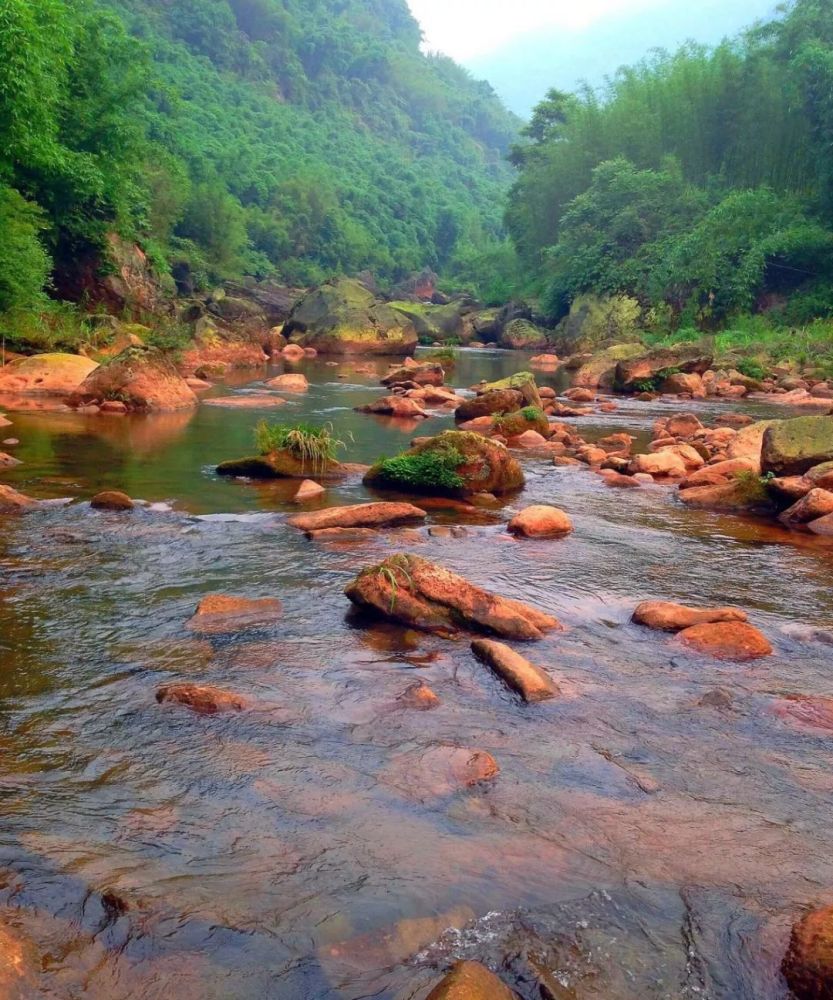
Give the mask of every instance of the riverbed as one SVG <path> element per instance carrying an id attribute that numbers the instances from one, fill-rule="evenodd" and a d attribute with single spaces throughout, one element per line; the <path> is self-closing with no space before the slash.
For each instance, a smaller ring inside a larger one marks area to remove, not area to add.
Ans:
<path id="1" fill-rule="evenodd" d="M 331 422 L 348 461 L 366 463 L 404 449 L 412 437 L 454 426 L 448 413 L 412 425 L 352 411 L 380 395 L 379 375 L 319 358 L 298 365 L 312 385 L 276 411 L 201 408 L 149 417 L 42 412 L 10 414 L 22 464 L 2 480 L 53 505 L 0 524 L 0 919 L 21 943 L 22 997 L 422 1000 L 456 956 L 487 962 L 525 1000 L 541 997 L 542 974 L 565 991 L 556 998 L 777 1000 L 788 995 L 778 970 L 791 923 L 803 907 L 833 898 L 833 733 L 786 721 L 773 707 L 785 694 L 833 695 L 833 546 L 759 520 L 685 509 L 667 486 L 615 491 L 592 472 L 521 455 L 528 483 L 524 492 L 476 515 L 431 505 L 428 525 L 465 525 L 462 538 L 420 529 L 420 540 L 393 532 L 356 545 L 311 542 L 286 523 L 296 483 L 223 480 L 213 472 L 219 462 L 250 453 L 257 420 Z M 551 612 L 567 627 L 523 651 L 556 677 L 562 696 L 537 705 L 525 705 L 472 657 L 469 645 L 365 620 L 353 612 L 342 590 L 361 568 L 405 549 L 435 560 L 479 585 Z M 743 607 L 775 647 L 775 655 L 748 665 L 710 661 L 628 621 L 636 604 L 649 598 Z M 185 626 L 201 597 L 214 593 L 280 598 L 285 608 L 277 624 L 228 636 L 196 637 Z M 577 420 L 588 440 L 626 429 L 649 440 L 653 419 L 685 408 L 706 420 L 729 404 L 622 401 L 617 412 Z M 502 768 L 495 782 L 465 790 L 443 788 L 425 762 L 436 745 L 486 749 Z M 209 718 L 154 701 L 159 684 L 184 679 L 243 693 L 253 709 Z M 505 531 L 509 516 L 531 503 L 551 503 L 570 513 L 576 531 L 562 540 L 513 540 Z M 518 353 L 461 350 L 449 384 L 464 387 L 522 369 Z M 104 488 L 121 490 L 148 503 L 127 515 L 93 511 L 85 500 Z M 332 486 L 306 509 L 377 499 L 356 477 Z M 207 395 L 258 393 L 279 367 L 236 374 Z M 397 698 L 419 679 L 441 699 L 434 711 L 408 711 Z M 539 374 L 539 383 L 564 387 L 563 376 Z"/>

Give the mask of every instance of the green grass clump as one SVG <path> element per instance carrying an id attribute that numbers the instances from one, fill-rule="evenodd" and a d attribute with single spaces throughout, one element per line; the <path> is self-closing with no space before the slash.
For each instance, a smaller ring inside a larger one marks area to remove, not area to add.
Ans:
<path id="1" fill-rule="evenodd" d="M 275 451 L 286 450 L 301 462 L 303 468 L 308 462 L 314 474 L 322 472 L 336 459 L 338 449 L 344 447 L 344 443 L 333 436 L 331 424 L 318 427 L 304 423 L 294 425 L 272 424 L 262 420 L 255 429 L 255 440 L 259 454 L 266 455 Z"/>
<path id="2" fill-rule="evenodd" d="M 380 477 L 394 484 L 421 490 L 435 488 L 455 490 L 463 487 L 464 481 L 456 470 L 465 460 L 463 454 L 451 445 L 412 454 L 406 454 L 387 459 L 383 459 L 378 463 L 377 470 Z"/>
<path id="3" fill-rule="evenodd" d="M 770 497 L 768 488 L 769 482 L 775 477 L 771 472 L 762 477 L 750 470 L 737 473 L 734 478 L 738 488 L 738 494 L 743 501 L 750 506 L 762 506 L 770 504 Z"/>
<path id="4" fill-rule="evenodd" d="M 761 380 L 765 378 L 767 373 L 763 366 L 757 361 L 751 358 L 741 358 L 736 361 L 734 367 L 739 373 L 749 378 L 757 380 Z"/>
<path id="5" fill-rule="evenodd" d="M 454 350 L 450 347 L 442 347 L 419 356 L 418 360 L 423 363 L 435 363 L 440 364 L 444 367 L 450 367 L 455 364 L 456 358 Z"/>
<path id="6" fill-rule="evenodd" d="M 542 419 L 546 420 L 546 416 L 543 410 L 534 406 L 527 406 L 520 410 L 521 415 L 528 421 L 536 421 Z"/>

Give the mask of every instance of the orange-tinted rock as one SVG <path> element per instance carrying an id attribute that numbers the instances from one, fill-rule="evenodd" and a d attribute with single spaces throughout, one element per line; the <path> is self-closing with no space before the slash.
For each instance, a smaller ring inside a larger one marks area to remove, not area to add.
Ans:
<path id="1" fill-rule="evenodd" d="M 306 352 L 304 348 L 296 344 L 288 344 L 281 352 L 284 357 L 290 360 L 300 360 L 306 356 Z"/>
<path id="2" fill-rule="evenodd" d="M 199 714 L 215 714 L 226 711 L 240 711 L 246 707 L 246 700 L 237 694 L 211 686 L 178 683 L 161 686 L 156 693 L 156 700 L 160 703 L 174 703 L 182 705 Z"/>
<path id="3" fill-rule="evenodd" d="M 439 706 L 440 700 L 436 694 L 428 686 L 421 682 L 416 682 L 408 687 L 397 699 L 397 700 L 403 707 L 421 711 L 425 711 L 433 709 Z"/>
<path id="4" fill-rule="evenodd" d="M 10 468 L 22 464 L 20 460 L 4 452 L 0 452 L 0 468 Z"/>
<path id="5" fill-rule="evenodd" d="M 129 412 L 126 404 L 120 400 L 105 400 L 99 407 L 101 413 L 122 414 Z"/>
<path id="6" fill-rule="evenodd" d="M 425 511 L 409 503 L 394 503 L 379 502 L 330 508 L 310 513 L 293 516 L 288 520 L 289 524 L 305 532 L 310 532 L 328 528 L 382 528 L 423 521 L 427 515 Z"/>
<path id="7" fill-rule="evenodd" d="M 595 393 L 591 389 L 583 387 L 576 387 L 565 391 L 564 396 L 571 401 L 581 403 L 589 403 L 594 401 L 596 397 Z"/>
<path id="8" fill-rule="evenodd" d="M 670 394 L 689 394 L 694 397 L 705 397 L 705 390 L 702 378 L 699 374 L 693 373 L 679 373 L 667 377 L 663 382 L 661 388 L 662 392 Z"/>
<path id="9" fill-rule="evenodd" d="M 196 407 L 198 399 L 170 360 L 163 352 L 153 349 L 130 348 L 94 369 L 69 397 L 70 405 L 77 406 L 119 399 L 130 411 L 171 411 Z"/>
<path id="10" fill-rule="evenodd" d="M 719 622 L 699 624 L 685 629 L 678 633 L 676 640 L 698 652 L 720 659 L 740 662 L 765 657 L 772 654 L 773 648 L 764 635 L 754 627 L 745 622 Z"/>
<path id="11" fill-rule="evenodd" d="M 302 502 L 319 496 L 325 492 L 325 488 L 318 483 L 312 480 L 307 479 L 302 481 L 293 497 L 294 502 Z"/>
<path id="12" fill-rule="evenodd" d="M 558 686 L 544 670 L 531 663 L 504 643 L 486 639 L 477 639 L 472 642 L 471 648 L 476 657 L 491 667 L 496 674 L 511 688 L 519 693 L 526 702 L 537 702 L 553 698 L 560 692 Z"/>
<path id="13" fill-rule="evenodd" d="M 547 440 L 545 437 L 536 431 L 531 429 L 525 431 L 519 435 L 511 437 L 508 441 L 508 446 L 523 449 L 531 449 L 546 446 Z"/>
<path id="14" fill-rule="evenodd" d="M 500 773 L 500 767 L 492 755 L 484 750 L 457 746 L 433 746 L 423 750 L 409 752 L 393 758 L 385 780 L 415 798 L 421 799 L 446 796 L 494 779 Z"/>
<path id="15" fill-rule="evenodd" d="M 19 513 L 25 511 L 34 507 L 36 503 L 33 499 L 3 484 L 0 484 L 0 513 Z"/>
<path id="16" fill-rule="evenodd" d="M 810 522 L 807 526 L 808 530 L 814 534 L 824 537 L 833 537 L 833 514 L 829 514 Z"/>
<path id="17" fill-rule="evenodd" d="M 746 459 L 735 459 L 718 462 L 692 472 L 688 475 L 680 489 L 704 485 L 714 485 L 722 479 L 725 483 L 729 478 L 744 472 L 757 473 L 756 464 Z"/>
<path id="18" fill-rule="evenodd" d="M 527 537 L 558 536 L 570 533 L 573 529 L 572 521 L 564 511 L 548 505 L 534 505 L 525 509 L 513 517 L 508 526 L 509 533 Z"/>
<path id="19" fill-rule="evenodd" d="M 481 417 L 514 412 L 521 409 L 524 405 L 524 397 L 521 391 L 512 388 L 506 389 L 490 390 L 460 404 L 455 412 L 455 419 L 459 422 L 466 422 Z"/>
<path id="20" fill-rule="evenodd" d="M 492 973 L 483 965 L 474 961 L 459 961 L 451 971 L 429 994 L 427 1000 L 514 1000 L 514 994 Z"/>
<path id="21" fill-rule="evenodd" d="M 399 621 L 418 629 L 445 635 L 457 633 L 462 625 L 476 631 L 491 632 L 509 639 L 532 640 L 541 638 L 544 632 L 560 627 L 557 619 L 521 602 L 498 596 L 470 583 L 462 577 L 437 564 L 412 554 L 400 554 L 362 571 L 345 590 L 346 596 L 356 605 L 372 609 L 384 617 Z"/>
<path id="22" fill-rule="evenodd" d="M 373 541 L 379 538 L 379 531 L 373 528 L 361 527 L 329 527 L 306 532 L 307 537 L 313 541 L 347 544 L 352 544 Z"/>
<path id="23" fill-rule="evenodd" d="M 354 408 L 357 412 L 377 414 L 409 419 L 418 418 L 428 418 L 427 414 L 415 399 L 402 396 L 390 395 L 379 399 L 371 403 Z"/>
<path id="24" fill-rule="evenodd" d="M 632 476 L 621 474 L 610 469 L 610 474 L 606 475 L 605 480 L 606 485 L 614 488 L 631 489 L 636 489 L 641 488 L 641 483 Z"/>
<path id="25" fill-rule="evenodd" d="M 701 454 L 690 444 L 683 443 L 670 446 L 661 449 L 660 453 L 670 453 L 679 456 L 683 461 L 687 471 L 701 469 L 705 463 Z"/>
<path id="26" fill-rule="evenodd" d="M 268 388 L 273 389 L 296 393 L 308 391 L 309 385 L 308 380 L 303 374 L 297 373 L 285 373 L 269 380 L 265 383 Z"/>
<path id="27" fill-rule="evenodd" d="M 788 949 L 782 964 L 782 972 L 794 996 L 799 1000 L 831 1000 L 833 996 L 833 905 L 808 913 L 793 926 Z"/>
<path id="28" fill-rule="evenodd" d="M 817 520 L 833 513 L 833 492 L 818 488 L 814 488 L 780 515 L 779 520 L 790 526 L 804 525 Z"/>
<path id="29" fill-rule="evenodd" d="M 126 494 L 120 491 L 104 491 L 97 494 L 91 499 L 90 504 L 93 509 L 112 511 L 126 511 L 134 509 L 135 505 L 132 499 Z"/>
<path id="30" fill-rule="evenodd" d="M 553 367 L 560 364 L 560 359 L 556 354 L 548 353 L 532 356 L 529 362 L 530 365 L 538 367 Z"/>
<path id="31" fill-rule="evenodd" d="M 422 363 L 414 362 L 410 365 L 397 367 L 381 380 L 381 384 L 390 388 L 413 383 L 419 386 L 431 386 L 438 387 L 443 385 L 445 376 L 444 370 L 440 364 L 428 362 Z"/>
<path id="32" fill-rule="evenodd" d="M 272 409 L 285 405 L 287 401 L 280 397 L 262 394 L 250 394 L 246 395 L 220 397 L 204 400 L 204 405 L 215 407 L 233 409 Z"/>
<path id="33" fill-rule="evenodd" d="M 271 624 L 280 617 L 282 610 L 282 603 L 277 598 L 248 598 L 225 595 L 211 595 L 204 598 L 199 604 L 195 614 L 186 624 L 189 629 L 197 632 L 221 634 L 247 628 Z"/>
<path id="34" fill-rule="evenodd" d="M 687 467 L 683 459 L 676 452 L 661 451 L 653 454 L 643 454 L 634 456 L 629 467 L 630 473 L 646 473 L 653 476 L 683 478 L 687 472 Z"/>
<path id="35" fill-rule="evenodd" d="M 750 499 L 748 491 L 743 483 L 736 481 L 731 481 L 727 483 L 710 486 L 700 486 L 692 488 L 681 489 L 679 496 L 680 500 L 687 505 L 703 509 L 722 510 L 750 510 L 763 505 L 763 500 L 755 498 Z"/>
<path id="36" fill-rule="evenodd" d="M 57 353 L 49 353 L 19 359 L 8 364 L 0 370 L 0 393 L 5 392 L 24 395 L 35 394 L 66 395 L 75 391 L 99 365 L 95 362 L 83 356 Z"/>
<path id="37" fill-rule="evenodd" d="M 661 601 L 646 601 L 638 605 L 633 614 L 631 621 L 650 628 L 676 632 L 699 624 L 723 622 L 746 622 L 749 618 L 743 610 L 732 607 L 708 608 L 698 609 L 671 602 Z"/>

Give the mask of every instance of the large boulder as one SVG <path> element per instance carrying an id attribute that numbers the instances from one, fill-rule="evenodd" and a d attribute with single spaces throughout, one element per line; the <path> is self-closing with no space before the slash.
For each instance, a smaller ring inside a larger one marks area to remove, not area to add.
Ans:
<path id="1" fill-rule="evenodd" d="M 456 421 L 463 422 L 495 414 L 506 414 L 518 411 L 525 405 L 524 398 L 521 392 L 515 389 L 495 389 L 480 394 L 473 398 L 465 401 L 456 408 L 454 416 Z"/>
<path id="2" fill-rule="evenodd" d="M 461 627 L 480 632 L 494 633 L 505 638 L 520 640 L 540 639 L 545 632 L 560 627 L 557 619 L 520 602 L 504 598 L 477 587 L 441 566 L 411 554 L 400 554 L 387 559 L 382 563 L 363 570 L 345 590 L 346 596 L 356 605 L 374 610 L 383 616 L 421 630 L 448 635 L 457 633 Z"/>
<path id="3" fill-rule="evenodd" d="M 417 333 L 412 322 L 385 303 L 380 302 L 359 282 L 347 278 L 329 282 L 310 292 L 300 300 L 293 310 L 284 328 L 284 334 L 303 347 L 311 347 L 323 354 L 373 354 L 406 355 L 411 353 L 417 345 Z"/>
<path id="4" fill-rule="evenodd" d="M 695 651 L 722 660 L 742 662 L 772 655 L 773 648 L 764 635 L 757 629 L 746 622 L 731 621 L 696 624 L 677 633 L 676 641 Z"/>
<path id="5" fill-rule="evenodd" d="M 196 407 L 198 398 L 179 373 L 171 360 L 161 351 L 150 348 L 130 348 L 93 370 L 68 398 L 70 405 L 77 406 L 115 400 L 122 402 L 130 411 L 171 411 Z"/>
<path id="6" fill-rule="evenodd" d="M 457 496 L 486 492 L 496 494 L 504 494 L 521 488 L 524 484 L 524 474 L 518 462 L 503 445 L 475 433 L 462 431 L 448 431 L 420 442 L 407 451 L 391 459 L 384 459 L 374 465 L 364 476 L 365 485 L 401 491 Z"/>
<path id="7" fill-rule="evenodd" d="M 569 315 L 559 324 L 555 336 L 555 342 L 559 350 L 568 354 L 598 350 L 606 345 L 619 344 L 632 340 L 639 335 L 642 310 L 638 300 L 624 296 L 601 299 L 591 295 L 579 296 L 572 304 Z"/>
<path id="8" fill-rule="evenodd" d="M 12 362 L 0 370 L 0 393 L 6 392 L 20 395 L 39 394 L 66 395 L 75 391 L 98 366 L 97 362 L 83 356 L 59 353 L 48 353 L 20 359 Z"/>
<path id="9" fill-rule="evenodd" d="M 547 505 L 534 505 L 524 509 L 513 517 L 509 523 L 508 530 L 511 534 L 529 538 L 542 537 L 562 537 L 572 532 L 573 526 L 571 519 L 566 513 L 558 508 Z"/>
<path id="10" fill-rule="evenodd" d="M 432 342 L 450 339 L 466 341 L 471 325 L 464 320 L 471 308 L 465 303 L 457 300 L 444 305 L 438 305 L 422 302 L 394 301 L 388 304 L 408 322 L 413 325 L 419 338 Z"/>
<path id="11" fill-rule="evenodd" d="M 485 383 L 478 388 L 478 394 L 484 394 L 488 392 L 508 390 L 513 390 L 521 393 L 523 405 L 528 406 L 543 407 L 534 374 L 524 371 L 491 383 Z"/>
<path id="12" fill-rule="evenodd" d="M 625 392 L 639 391 L 649 385 L 657 389 L 672 374 L 702 374 L 710 369 L 714 358 L 697 351 L 676 348 L 653 351 L 634 359 L 620 361 L 616 367 L 615 382 L 616 387 Z"/>
<path id="13" fill-rule="evenodd" d="M 539 350 L 548 344 L 547 332 L 541 329 L 528 320 L 524 319 L 515 319 L 506 324 L 501 333 L 499 342 L 501 347 L 516 350 Z"/>
<path id="14" fill-rule="evenodd" d="M 763 473 L 772 472 L 779 476 L 800 475 L 820 464 L 833 460 L 833 416 L 805 416 L 789 420 L 775 421 L 766 428 L 763 435 L 761 456 Z"/>
<path id="15" fill-rule="evenodd" d="M 640 357 L 646 353 L 646 348 L 640 343 L 624 343 L 605 349 L 582 361 L 574 371 L 572 378 L 572 384 L 577 387 L 600 388 L 612 388 L 615 381 L 617 367 L 619 363 Z"/>

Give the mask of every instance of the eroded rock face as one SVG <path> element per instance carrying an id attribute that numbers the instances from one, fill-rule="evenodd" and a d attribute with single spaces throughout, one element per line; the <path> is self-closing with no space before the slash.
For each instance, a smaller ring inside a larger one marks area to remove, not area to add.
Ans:
<path id="1" fill-rule="evenodd" d="M 757 629 L 745 622 L 731 621 L 729 622 L 705 623 L 686 628 L 678 633 L 676 640 L 688 647 L 717 659 L 743 662 L 772 655 L 773 648 L 764 635 Z"/>
<path id="2" fill-rule="evenodd" d="M 182 705 L 199 714 L 208 715 L 229 711 L 241 711 L 247 706 L 246 700 L 240 695 L 215 687 L 185 683 L 164 685 L 156 691 L 156 699 L 159 704 L 172 703 Z"/>
<path id="3" fill-rule="evenodd" d="M 533 664 L 503 643 L 486 639 L 476 639 L 471 643 L 471 648 L 476 657 L 491 667 L 507 686 L 519 693 L 526 702 L 537 702 L 553 698 L 560 692 L 558 686 L 544 670 Z"/>
<path id="4" fill-rule="evenodd" d="M 491 632 L 506 638 L 522 640 L 537 640 L 547 631 L 561 627 L 556 618 L 520 602 L 504 598 L 477 587 L 458 575 L 437 564 L 412 554 L 402 554 L 390 558 L 361 572 L 344 592 L 355 605 L 372 609 L 387 618 L 402 622 L 420 630 L 442 634 L 454 634 L 461 628 L 482 632 Z"/>
<path id="5" fill-rule="evenodd" d="M 0 514 L 15 513 L 21 513 L 36 507 L 36 501 L 4 484 L 0 484 Z"/>
<path id="6" fill-rule="evenodd" d="M 671 602 L 661 601 L 646 601 L 638 605 L 632 616 L 632 622 L 654 629 L 676 632 L 696 625 L 721 622 L 746 622 L 748 618 L 747 613 L 738 608 L 728 607 L 698 609 Z"/>
<path id="7" fill-rule="evenodd" d="M 171 362 L 163 353 L 153 349 L 131 348 L 93 370 L 69 398 L 70 405 L 77 406 L 99 403 L 109 400 L 119 400 L 131 411 L 171 411 L 195 407 L 198 403 L 197 397 Z"/>
<path id="8" fill-rule="evenodd" d="M 790 420 L 773 422 L 764 432 L 762 443 L 762 471 L 782 476 L 803 474 L 819 464 L 833 460 L 833 416 L 806 416 Z"/>
<path id="9" fill-rule="evenodd" d="M 557 537 L 566 535 L 574 529 L 571 519 L 563 510 L 547 505 L 534 505 L 525 509 L 513 517 L 508 526 L 509 532 L 524 537 Z"/>
<path id="10" fill-rule="evenodd" d="M 386 304 L 378 301 L 361 283 L 348 279 L 339 279 L 327 283 L 305 295 L 293 309 L 284 327 L 284 334 L 303 347 L 311 347 L 323 354 L 380 354 L 401 355 L 410 354 L 417 345 L 417 333 L 412 322 Z"/>
<path id="11" fill-rule="evenodd" d="M 58 353 L 48 353 L 20 359 L 10 363 L 0 370 L 0 393 L 6 392 L 22 395 L 39 394 L 66 395 L 75 391 L 98 366 L 96 362 L 82 356 Z"/>
<path id="12" fill-rule="evenodd" d="M 811 911 L 793 926 L 789 946 L 782 964 L 782 971 L 792 992 L 798 1000 L 831 1000 L 833 996 L 833 906 Z"/>
<path id="13" fill-rule="evenodd" d="M 305 532 L 312 532 L 334 528 L 378 528 L 417 523 L 425 520 L 427 515 L 425 511 L 409 503 L 397 503 L 378 502 L 337 507 L 294 516 L 287 520 L 289 524 Z"/>
<path id="14" fill-rule="evenodd" d="M 514 995 L 501 981 L 482 964 L 472 961 L 460 961 L 430 993 L 427 1000 L 515 1000 Z"/>
<path id="15" fill-rule="evenodd" d="M 372 467 L 363 478 L 366 485 L 409 492 L 454 496 L 461 496 L 484 492 L 503 494 L 519 489 L 524 485 L 524 475 L 520 465 L 506 447 L 479 434 L 465 431 L 448 431 L 434 437 L 422 440 L 412 448 L 393 459 L 383 460 Z"/>
<path id="16" fill-rule="evenodd" d="M 282 614 L 282 604 L 277 598 L 247 598 L 228 595 L 209 595 L 200 602 L 193 617 L 189 620 L 186 627 L 193 632 L 208 634 L 221 634 L 274 623 Z"/>

